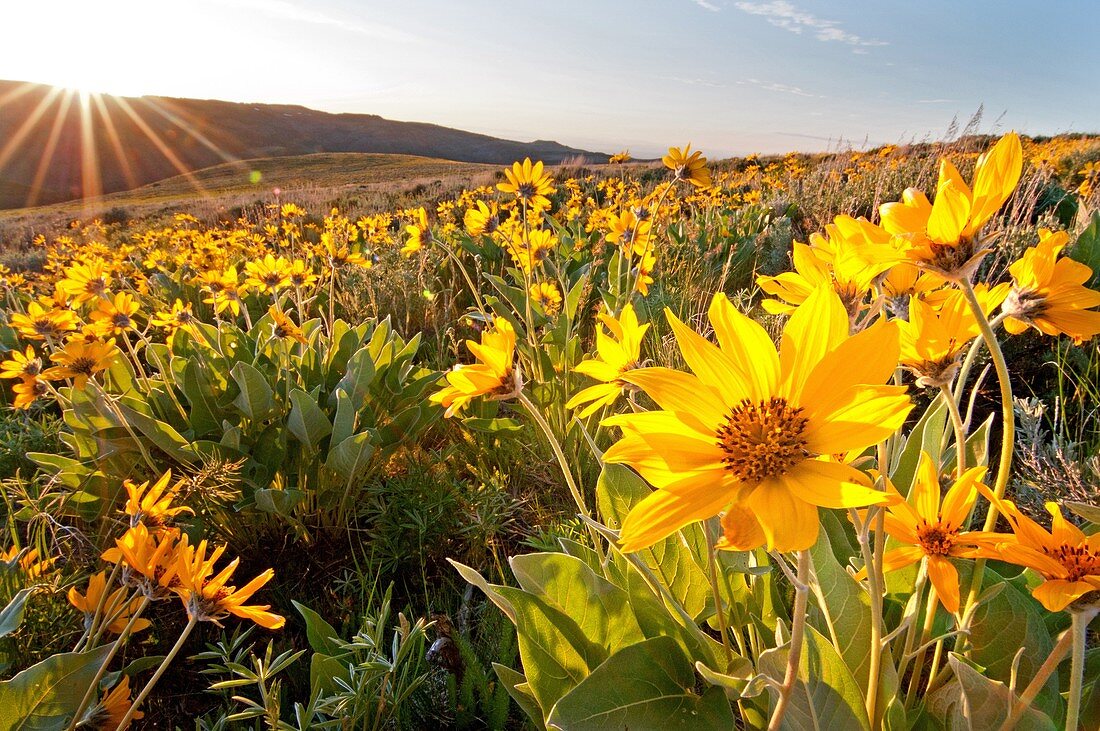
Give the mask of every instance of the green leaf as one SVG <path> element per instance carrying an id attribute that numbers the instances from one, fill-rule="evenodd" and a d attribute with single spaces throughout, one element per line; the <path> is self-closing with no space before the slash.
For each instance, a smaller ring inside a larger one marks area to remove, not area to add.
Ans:
<path id="1" fill-rule="evenodd" d="M 327 417 L 310 394 L 300 389 L 295 389 L 289 394 L 292 407 L 287 423 L 288 430 L 305 446 L 312 452 L 316 451 L 321 440 L 332 432 L 332 426 Z"/>
<path id="2" fill-rule="evenodd" d="M 697 618 L 704 612 L 710 594 L 708 577 L 704 567 L 707 553 L 705 537 L 699 524 L 692 524 L 673 535 L 636 554 L 668 588 L 671 594 L 691 616 Z M 624 465 L 608 464 L 603 468 L 596 487 L 597 505 L 603 521 L 609 528 L 618 529 L 633 506 L 652 493 L 652 489 L 635 473 Z"/>
<path id="3" fill-rule="evenodd" d="M 347 654 L 335 629 L 316 612 L 303 604 L 292 600 L 292 604 L 302 616 L 305 622 L 308 642 L 314 652 L 323 653 L 334 657 Z"/>
<path id="4" fill-rule="evenodd" d="M 0 682 L 0 728 L 10 731 L 63 731 L 68 725 L 113 645 L 109 643 L 89 652 L 56 654 L 22 671 L 9 680 Z"/>
<path id="5" fill-rule="evenodd" d="M 984 674 L 991 679 L 1006 683 L 1010 682 L 1015 655 L 1021 646 L 1028 649 L 1019 659 L 1016 687 L 1025 688 L 1053 649 L 1055 643 L 1044 621 L 1046 613 L 1030 595 L 1021 578 L 1006 581 L 987 565 L 983 577 L 983 590 L 1003 583 L 1004 589 L 976 609 L 970 627 L 970 660 L 984 668 Z M 1035 706 L 1049 713 L 1056 713 L 1061 706 L 1057 673 L 1053 674 L 1035 701 Z M 964 585 L 970 585 L 968 576 Z"/>
<path id="6" fill-rule="evenodd" d="M 1069 257 L 1088 266 L 1093 270 L 1093 274 L 1086 286 L 1095 290 L 1100 284 L 1100 211 L 1094 212 L 1087 227 L 1081 233 L 1068 253 Z"/>
<path id="7" fill-rule="evenodd" d="M 243 415 L 254 421 L 262 420 L 271 414 L 275 409 L 274 393 L 271 387 L 261 372 L 253 366 L 244 362 L 236 362 L 229 373 L 241 390 L 233 402 Z"/>
<path id="8" fill-rule="evenodd" d="M 216 431 L 219 425 L 219 417 L 220 412 L 214 390 L 207 381 L 196 358 L 192 357 L 187 359 L 180 385 L 184 395 L 189 404 L 188 421 L 196 437 L 204 436 Z"/>
<path id="9" fill-rule="evenodd" d="M 342 391 L 335 391 L 330 401 L 330 405 L 335 401 L 336 409 L 330 441 L 330 446 L 338 444 L 354 434 L 356 429 L 356 410 L 347 394 Z"/>
<path id="10" fill-rule="evenodd" d="M 691 663 L 685 658 L 673 639 L 666 637 L 658 637 L 625 648 L 610 657 L 555 705 L 548 720 L 549 727 L 566 731 L 602 731 L 606 729 L 628 729 L 632 731 L 661 731 L 673 729 L 725 731 L 734 728 L 733 713 L 722 689 L 715 687 L 701 695 L 695 694 L 696 677 Z"/>
<path id="11" fill-rule="evenodd" d="M 587 638 L 612 653 L 625 646 L 639 642 L 645 639 L 632 610 L 627 592 L 598 575 L 580 559 L 561 553 L 533 553 L 513 557 L 509 563 L 518 582 L 524 590 L 545 599 L 575 621 Z"/>
<path id="12" fill-rule="evenodd" d="M 345 439 L 331 449 L 324 465 L 349 483 L 361 476 L 369 466 L 371 456 L 374 450 L 372 442 L 373 435 L 369 432 L 360 432 Z"/>
<path id="13" fill-rule="evenodd" d="M 506 689 L 508 693 L 535 726 L 541 731 L 545 731 L 545 723 L 536 699 L 532 694 L 529 685 L 525 676 L 509 667 L 493 662 L 492 666 L 499 679 Z"/>
<path id="14" fill-rule="evenodd" d="M 830 731 L 865 729 L 870 727 L 862 694 L 850 670 L 826 638 L 811 626 L 807 626 L 797 676 L 788 707 L 780 728 L 789 731 L 820 731 L 826 729 Z M 784 677 L 789 649 L 785 646 L 761 654 L 758 670 L 778 681 Z M 773 692 L 771 707 L 774 711 L 776 698 Z"/>
<path id="15" fill-rule="evenodd" d="M 951 729 L 997 729 L 1007 719 L 1011 706 L 1018 698 L 1004 683 L 987 678 L 964 661 L 955 653 L 949 653 L 948 662 L 955 675 L 953 680 L 926 698 L 925 711 Z M 1015 727 L 1023 731 L 1055 731 L 1056 727 L 1050 718 L 1031 706 Z"/>
<path id="16" fill-rule="evenodd" d="M 1081 518 L 1097 526 L 1100 526 L 1100 506 L 1074 501 L 1066 501 L 1061 504 L 1072 512 Z"/>
<path id="17" fill-rule="evenodd" d="M 264 488 L 253 491 L 253 498 L 257 509 L 267 513 L 286 517 L 290 515 L 296 505 L 304 499 L 305 493 L 301 490 Z"/>
<path id="18" fill-rule="evenodd" d="M 942 398 L 937 398 L 930 405 L 910 433 L 891 470 L 891 479 L 899 491 L 907 496 L 914 479 L 921 452 L 926 451 L 939 465 L 943 439 L 948 423 L 948 411 Z"/>
<path id="19" fill-rule="evenodd" d="M 608 657 L 603 648 L 587 638 L 573 619 L 541 598 L 512 587 L 496 587 L 496 591 L 514 608 L 519 652 L 524 671 L 533 693 L 544 713 L 548 713 L 557 701 L 574 687 Z"/>
<path id="20" fill-rule="evenodd" d="M 336 390 L 345 392 L 351 399 L 358 409 L 368 400 L 369 389 L 376 376 L 376 370 L 369 346 L 364 346 L 353 354 L 348 364 L 346 373 L 337 384 Z"/>
<path id="21" fill-rule="evenodd" d="M 0 613 L 0 638 L 4 637 L 18 629 L 22 622 L 26 602 L 36 591 L 38 587 L 29 587 L 19 590 Z"/>

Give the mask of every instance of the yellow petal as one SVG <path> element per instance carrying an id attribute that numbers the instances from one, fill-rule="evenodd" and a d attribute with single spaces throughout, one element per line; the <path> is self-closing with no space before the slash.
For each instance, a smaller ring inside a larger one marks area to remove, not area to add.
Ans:
<path id="1" fill-rule="evenodd" d="M 824 356 L 808 377 L 800 402 L 801 406 L 811 413 L 827 413 L 839 407 L 838 399 L 849 387 L 861 384 L 879 385 L 885 383 L 893 373 L 897 365 L 900 350 L 898 325 L 893 322 L 879 321 L 867 329 L 845 340 Z"/>
<path id="2" fill-rule="evenodd" d="M 1006 135 L 987 153 L 980 158 L 975 170 L 973 194 L 973 204 L 970 216 L 971 221 L 964 233 L 971 236 L 994 215 L 1016 188 L 1022 172 L 1022 149 L 1019 137 L 1013 132 Z"/>
<path id="3" fill-rule="evenodd" d="M 936 196 L 928 222 L 928 234 L 931 239 L 942 244 L 953 245 L 957 243 L 970 214 L 970 201 L 965 192 L 961 191 L 954 183 L 948 182 L 937 190 Z"/>
<path id="4" fill-rule="evenodd" d="M 927 452 L 922 452 L 920 458 L 913 486 L 910 494 L 909 501 L 919 516 L 929 523 L 939 523 L 940 505 L 940 488 L 938 467 L 934 461 Z"/>
<path id="5" fill-rule="evenodd" d="M 927 572 L 936 594 L 945 609 L 954 614 L 958 612 L 960 601 L 960 594 L 958 572 L 954 565 L 947 559 L 941 556 L 928 556 Z"/>
<path id="6" fill-rule="evenodd" d="M 816 507 L 796 497 L 784 483 L 778 480 L 770 479 L 763 481 L 744 498 L 744 505 L 754 512 L 766 537 L 769 550 L 788 552 L 808 549 L 816 542 L 819 530 L 818 512 Z"/>
<path id="7" fill-rule="evenodd" d="M 969 515 L 978 494 L 975 484 L 983 478 L 987 470 L 983 465 L 967 470 L 960 479 L 956 481 L 944 496 L 941 511 L 943 521 L 947 527 L 955 529 L 959 528 Z"/>
<path id="8" fill-rule="evenodd" d="M 699 378 L 690 374 L 662 367 L 652 367 L 632 370 L 622 375 L 622 380 L 639 386 L 663 409 L 683 414 L 685 422 L 704 434 L 713 434 L 718 425 L 726 421 L 726 406 L 717 393 Z"/>
<path id="9" fill-rule="evenodd" d="M 687 364 L 702 383 L 720 395 L 727 405 L 738 403 L 750 394 L 749 379 L 738 364 L 714 344 L 708 341 L 678 319 L 671 311 L 666 308 L 666 316 L 674 332 L 681 352 Z"/>
<path id="10" fill-rule="evenodd" d="M 723 536 L 716 542 L 716 547 L 721 550 L 746 551 L 753 550 L 762 546 L 766 543 L 766 537 L 754 513 L 738 503 L 732 503 L 721 517 Z"/>
<path id="11" fill-rule="evenodd" d="M 723 293 L 716 293 L 713 299 L 708 314 L 721 348 L 747 377 L 750 390 L 748 397 L 754 401 L 762 401 L 774 394 L 779 373 L 779 359 L 775 346 L 762 326 L 738 311 Z"/>
<path id="12" fill-rule="evenodd" d="M 840 508 L 863 507 L 870 505 L 887 503 L 889 499 L 885 492 L 870 487 L 869 481 L 865 475 L 849 465 L 821 460 L 806 460 L 797 465 L 779 479 L 788 485 L 797 498 L 816 506 L 827 508 Z"/>
<path id="13" fill-rule="evenodd" d="M 650 546 L 692 522 L 716 516 L 735 495 L 736 491 L 722 488 L 710 473 L 690 477 L 656 491 L 634 506 L 624 521 L 620 534 L 621 548 L 624 552 L 636 551 Z"/>
<path id="14" fill-rule="evenodd" d="M 791 403 L 798 404 L 804 387 L 810 375 L 828 352 L 834 348 L 847 337 L 849 330 L 849 318 L 837 294 L 830 288 L 823 287 L 816 290 L 792 315 L 783 332 L 780 351 L 781 376 L 780 393 Z"/>
<path id="15" fill-rule="evenodd" d="M 1092 584 L 1086 581 L 1070 581 L 1061 579 L 1047 580 L 1032 591 L 1033 596 L 1048 610 L 1054 612 L 1061 611 L 1085 594 L 1093 590 Z"/>
<path id="16" fill-rule="evenodd" d="M 837 397 L 837 401 L 840 405 L 828 413 L 812 415 L 805 436 L 808 448 L 818 454 L 839 454 L 862 449 L 885 439 L 903 425 L 912 405 L 902 386 L 885 386 L 861 385 L 849 388 Z"/>

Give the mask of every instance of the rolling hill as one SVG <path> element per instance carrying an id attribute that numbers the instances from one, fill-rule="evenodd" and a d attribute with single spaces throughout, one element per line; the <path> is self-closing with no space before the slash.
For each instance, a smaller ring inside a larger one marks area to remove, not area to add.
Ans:
<path id="1" fill-rule="evenodd" d="M 389 153 L 471 163 L 505 164 L 528 156 L 553 165 L 582 156 L 590 162 L 606 162 L 607 155 L 568 147 L 552 141 L 517 142 L 426 123 L 394 121 L 367 114 L 333 114 L 296 106 L 153 97 L 128 98 L 105 96 L 84 97 L 55 87 L 0 80 L 0 209 L 52 203 L 136 188 L 166 178 L 222 164 L 251 159 L 330 153 Z"/>

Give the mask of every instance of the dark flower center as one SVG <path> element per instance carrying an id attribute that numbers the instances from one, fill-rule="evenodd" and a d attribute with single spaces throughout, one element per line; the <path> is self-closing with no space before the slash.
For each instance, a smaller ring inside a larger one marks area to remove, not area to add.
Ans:
<path id="1" fill-rule="evenodd" d="M 726 455 L 722 460 L 728 470 L 742 481 L 757 481 L 782 475 L 799 463 L 811 457 L 805 436 L 808 419 L 802 415 L 802 408 L 790 405 L 784 398 L 772 397 L 769 401 L 752 402 L 746 399 L 731 409 L 726 422 L 717 428 L 718 445 Z"/>

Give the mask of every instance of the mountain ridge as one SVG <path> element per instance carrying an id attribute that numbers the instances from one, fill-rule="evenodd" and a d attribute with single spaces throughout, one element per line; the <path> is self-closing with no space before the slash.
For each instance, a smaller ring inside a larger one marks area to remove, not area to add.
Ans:
<path id="1" fill-rule="evenodd" d="M 41 84 L 0 80 L 0 209 L 46 204 L 132 189 L 160 180 L 224 163 L 279 156 L 350 152 L 404 154 L 461 162 L 505 165 L 528 156 L 555 165 L 581 156 L 590 162 L 606 162 L 609 156 L 544 140 L 521 142 L 429 123 L 391 120 L 374 114 L 324 112 L 300 105 L 179 98 L 151 95 L 139 97 L 87 96 Z"/>

